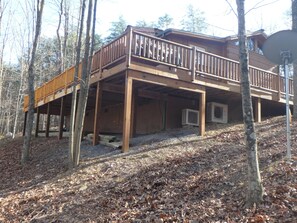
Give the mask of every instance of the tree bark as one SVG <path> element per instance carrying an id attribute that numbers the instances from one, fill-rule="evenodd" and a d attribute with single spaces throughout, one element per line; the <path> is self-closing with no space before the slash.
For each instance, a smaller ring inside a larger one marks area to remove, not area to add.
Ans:
<path id="1" fill-rule="evenodd" d="M 255 131 L 252 104 L 250 87 L 249 72 L 249 68 L 247 44 L 247 40 L 245 26 L 245 10 L 244 6 L 245 2 L 244 0 L 236 0 L 237 4 L 238 20 L 238 30 L 240 62 L 241 82 L 242 105 L 244 126 L 245 130 L 245 144 L 247 156 L 248 171 L 247 178 L 248 176 L 247 188 L 246 207 L 249 207 L 255 204 L 259 204 L 263 199 L 263 189 L 260 174 L 258 161 L 256 132 Z"/>
<path id="2" fill-rule="evenodd" d="M 293 118 L 295 122 L 297 119 L 297 61 L 296 59 L 293 63 L 293 89 L 294 93 L 293 110 Z M 291 4 L 292 10 L 292 31 L 293 31 L 297 32 L 297 0 L 292 0 L 292 6 Z M 294 124 L 293 126 L 295 126 Z"/>
<path id="3" fill-rule="evenodd" d="M 24 140 L 21 159 L 21 162 L 23 165 L 28 161 L 29 157 L 29 152 L 31 139 L 31 135 L 33 126 L 34 112 L 35 99 L 34 94 L 34 68 L 35 58 L 38 41 L 39 36 L 41 31 L 42 15 L 44 4 L 44 0 L 37 0 L 37 8 L 36 12 L 37 12 L 36 22 L 35 35 L 31 54 L 31 58 L 28 70 L 28 89 L 29 101 L 28 114 L 26 127 Z"/>

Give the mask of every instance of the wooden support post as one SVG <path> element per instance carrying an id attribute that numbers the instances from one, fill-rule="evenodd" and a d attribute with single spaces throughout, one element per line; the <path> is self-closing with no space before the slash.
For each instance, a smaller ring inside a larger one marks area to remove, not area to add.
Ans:
<path id="1" fill-rule="evenodd" d="M 136 90 L 134 90 L 134 93 L 132 95 L 132 100 L 131 117 L 131 125 L 130 138 L 134 137 L 136 134 L 137 117 L 137 112 L 138 96 L 138 91 Z"/>
<path id="2" fill-rule="evenodd" d="M 192 59 L 191 61 L 192 65 L 191 69 L 192 68 L 191 74 L 192 76 L 192 81 L 196 80 L 195 79 L 196 71 L 196 59 L 197 61 L 196 56 L 196 48 L 195 45 L 192 49 Z"/>
<path id="3" fill-rule="evenodd" d="M 99 62 L 99 74 L 98 74 L 101 79 L 102 77 L 102 65 L 103 55 L 103 51 L 104 47 L 103 46 L 100 50 L 100 52 L 99 59 L 100 57 Z"/>
<path id="4" fill-rule="evenodd" d="M 97 145 L 99 142 L 99 122 L 101 106 L 102 98 L 102 83 L 101 85 L 99 81 L 97 84 L 96 98 L 95 107 L 94 122 L 93 139 L 93 145 Z"/>
<path id="5" fill-rule="evenodd" d="M 131 125 L 131 112 L 132 94 L 132 86 L 133 80 L 130 76 L 129 78 L 129 72 L 127 69 L 126 73 L 125 82 L 125 91 L 124 108 L 123 127 L 123 139 L 122 152 L 128 152 L 129 148 L 130 129 Z"/>
<path id="6" fill-rule="evenodd" d="M 23 129 L 23 136 L 25 136 L 26 127 L 27 121 L 27 116 L 28 112 L 25 112 L 24 122 Z"/>
<path id="7" fill-rule="evenodd" d="M 127 40 L 126 55 L 126 66 L 129 67 L 131 63 L 131 57 L 132 41 L 133 36 L 132 38 L 133 33 L 132 30 L 132 26 L 128 26 L 127 31 Z"/>
<path id="8" fill-rule="evenodd" d="M 35 133 L 35 137 L 38 137 L 39 130 L 39 126 L 40 114 L 40 110 L 38 106 L 37 108 L 36 118 Z"/>
<path id="9" fill-rule="evenodd" d="M 255 103 L 255 122 L 256 122 L 260 123 L 261 121 L 261 98 L 256 98 Z"/>
<path id="10" fill-rule="evenodd" d="M 50 103 L 49 101 L 47 108 L 47 120 L 46 127 L 45 136 L 48 137 L 49 137 L 49 133 L 50 123 L 50 106 L 51 108 Z"/>
<path id="11" fill-rule="evenodd" d="M 204 92 L 205 93 L 200 93 L 199 106 L 199 131 L 201 136 L 204 136 L 205 132 L 205 119 L 206 115 L 205 117 L 206 107 L 206 93 Z"/>
<path id="12" fill-rule="evenodd" d="M 60 111 L 60 117 L 59 128 L 59 132 L 58 139 L 61 140 L 63 136 L 63 128 L 64 124 L 65 108 L 65 97 L 63 97 L 61 98 Z"/>

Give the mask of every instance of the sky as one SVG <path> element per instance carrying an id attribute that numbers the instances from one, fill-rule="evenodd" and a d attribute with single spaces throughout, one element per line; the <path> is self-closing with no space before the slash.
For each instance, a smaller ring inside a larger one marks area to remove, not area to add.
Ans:
<path id="1" fill-rule="evenodd" d="M 231 9 L 226 0 L 98 0 L 96 32 L 103 37 L 108 36 L 108 31 L 113 21 L 118 21 L 119 16 L 123 16 L 129 25 L 135 25 L 137 21 L 144 20 L 149 23 L 158 20 L 159 17 L 168 14 L 174 18 L 174 24 L 172 28 L 180 28 L 180 22 L 186 13 L 188 5 L 192 4 L 196 8 L 203 11 L 208 25 L 207 34 L 219 36 L 227 36 L 237 34 L 237 19 L 234 13 Z M 290 24 L 289 17 L 285 15 L 290 11 L 291 4 L 291 0 L 246 0 L 246 12 L 249 11 L 246 16 L 246 24 L 247 30 L 254 31 L 264 28 L 267 34 L 270 34 L 277 31 L 290 28 Z M 48 10 L 54 6 L 50 5 L 45 11 L 44 22 L 48 27 L 42 30 L 44 35 L 55 35 L 56 24 L 53 20 L 54 16 L 53 10 Z M 228 0 L 233 7 L 236 12 L 236 0 Z M 73 8 L 78 0 L 71 0 L 71 5 L 73 2 Z M 256 7 L 256 9 L 251 9 Z"/>
<path id="2" fill-rule="evenodd" d="M 121 15 L 129 25 L 135 25 L 137 21 L 143 20 L 149 23 L 156 22 L 158 18 L 167 14 L 174 18 L 174 24 L 171 28 L 180 28 L 180 22 L 187 12 L 187 8 L 191 3 L 194 8 L 204 12 L 207 25 L 207 29 L 206 34 L 224 37 L 237 34 L 237 18 L 226 0 L 98 0 L 96 31 L 103 38 L 109 35 L 109 30 L 111 23 L 118 20 Z M 290 16 L 288 16 L 291 6 L 291 0 L 246 0 L 246 28 L 250 31 L 255 31 L 263 28 L 268 35 L 283 29 L 290 29 Z M 26 10 L 25 6 L 33 2 L 28 1 L 26 5 L 24 0 L 7 0 L 12 6 L 13 15 L 8 14 L 3 18 L 7 20 L 8 27 L 15 27 L 8 32 L 8 41 L 5 50 L 5 60 L 14 62 L 21 52 L 21 50 L 16 50 L 24 47 L 18 46 L 17 40 L 11 40 L 21 36 L 27 36 L 28 30 L 28 25 L 25 21 L 31 21 L 31 15 L 23 16 Z M 41 36 L 56 37 L 56 33 L 58 17 L 57 4 L 60 0 L 47 0 L 44 7 Z M 71 19 L 76 25 L 78 18 L 79 0 L 67 0 L 71 3 L 72 15 Z M 228 0 L 235 12 L 236 10 L 236 0 Z M 0 35 L 0 41 L 4 38 L 3 25 Z"/>
<path id="3" fill-rule="evenodd" d="M 147 1 L 143 0 L 99 0 L 98 5 L 98 11 L 97 16 L 98 22 L 97 26 L 100 33 L 105 34 L 110 26 L 112 21 L 117 21 L 121 14 L 127 22 L 132 25 L 139 20 L 144 20 L 150 22 L 155 21 L 161 16 L 168 14 L 175 19 L 175 27 L 171 28 L 178 28 L 179 22 L 185 14 L 188 6 L 190 4 L 204 12 L 205 17 L 208 24 L 208 34 L 222 36 L 233 35 L 237 33 L 237 23 L 235 15 L 226 1 L 227 0 L 151 0 Z M 247 13 L 246 17 L 247 29 L 253 31 L 263 28 L 269 33 L 284 29 L 288 29 L 290 24 L 285 15 L 290 10 L 291 4 L 291 0 L 246 0 L 246 12 L 255 7 L 260 7 Z M 229 0 L 235 11 L 236 11 L 236 0 Z M 262 4 L 257 5 L 260 1 Z M 262 7 L 258 6 L 265 5 Z"/>

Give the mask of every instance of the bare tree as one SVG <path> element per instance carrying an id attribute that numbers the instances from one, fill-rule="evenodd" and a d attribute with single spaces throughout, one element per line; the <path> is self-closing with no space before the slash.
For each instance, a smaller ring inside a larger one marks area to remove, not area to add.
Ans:
<path id="1" fill-rule="evenodd" d="M 293 116 L 294 120 L 297 120 L 297 62 L 296 60 L 293 64 L 293 83 L 294 97 L 294 101 L 293 106 L 294 104 L 293 112 Z M 297 32 L 297 0 L 292 0 L 292 6 L 291 4 L 292 10 L 292 30 L 296 32 Z"/>
<path id="2" fill-rule="evenodd" d="M 248 176 L 247 189 L 246 206 L 249 207 L 255 204 L 259 204 L 263 198 L 263 189 L 260 175 L 258 159 L 257 148 L 257 141 L 254 123 L 253 111 L 252 104 L 250 87 L 249 72 L 248 52 L 246 43 L 247 41 L 245 26 L 245 0 L 236 0 L 237 5 L 238 25 L 239 50 L 240 58 L 241 87 L 242 101 L 243 118 L 245 130 L 245 143 L 247 158 L 247 172 L 248 170 L 247 178 Z"/>
<path id="3" fill-rule="evenodd" d="M 62 61 L 61 60 L 62 66 L 62 70 L 65 70 L 66 66 L 65 58 L 67 58 L 67 46 L 69 30 L 69 13 L 70 9 L 69 8 L 69 4 L 67 0 L 64 0 L 64 38 L 62 48 L 62 53 L 61 57 Z"/>
<path id="4" fill-rule="evenodd" d="M 58 53 L 57 57 L 58 63 L 58 73 L 60 73 L 65 70 L 65 61 L 67 45 L 68 35 L 69 29 L 68 31 L 69 25 L 69 8 L 68 1 L 66 0 L 57 0 L 56 5 L 57 3 L 58 11 L 58 24 L 56 32 L 58 45 Z M 64 32 L 64 36 L 60 36 L 62 35 L 60 33 L 62 27 Z M 63 23 L 63 27 L 62 26 L 62 22 Z"/>
<path id="5" fill-rule="evenodd" d="M 36 11 L 36 21 L 35 34 L 33 42 L 33 46 L 32 48 L 30 61 L 28 69 L 28 87 L 29 103 L 27 119 L 25 134 L 23 148 L 22 152 L 21 163 L 24 164 L 28 161 L 29 157 L 29 152 L 31 139 L 31 135 L 33 126 L 34 110 L 35 105 L 34 88 L 34 69 L 35 57 L 38 41 L 39 36 L 41 31 L 42 16 L 44 4 L 44 0 L 37 0 Z"/>
<path id="6" fill-rule="evenodd" d="M 58 43 L 58 73 L 61 73 L 63 69 L 63 64 L 62 59 L 63 57 L 62 42 L 60 34 L 60 30 L 62 21 L 63 11 L 64 9 L 63 4 L 63 0 L 60 0 L 59 4 L 59 9 L 58 14 L 59 12 L 58 26 L 56 31 Z"/>
<path id="7" fill-rule="evenodd" d="M 16 108 L 15 113 L 14 124 L 13 129 L 12 136 L 14 139 L 17 131 L 17 130 L 19 118 L 21 103 L 22 98 L 23 100 L 23 87 L 24 77 L 25 63 L 23 56 L 21 59 L 21 65 L 20 80 L 20 84 L 18 92 L 18 94 L 16 102 Z"/>
<path id="8" fill-rule="evenodd" d="M 8 28 L 10 25 L 8 22 L 6 26 L 3 33 L 3 20 L 4 14 L 7 9 L 8 5 L 8 2 L 1 0 L 0 1 L 0 35 L 4 37 L 1 38 L 0 58 L 0 116 L 2 112 L 3 114 L 3 110 L 2 110 L 4 106 L 2 94 L 3 92 L 4 74 L 4 67 L 3 60 L 4 52 L 7 40 L 8 34 Z"/>

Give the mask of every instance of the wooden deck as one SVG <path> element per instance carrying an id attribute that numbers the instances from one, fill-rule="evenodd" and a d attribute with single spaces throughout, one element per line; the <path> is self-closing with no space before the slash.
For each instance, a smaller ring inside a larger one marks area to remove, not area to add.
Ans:
<path id="1" fill-rule="evenodd" d="M 90 84 L 94 83 L 116 74 L 128 68 L 169 78 L 181 80 L 203 86 L 238 92 L 240 85 L 239 62 L 213 54 L 201 51 L 197 49 L 151 36 L 129 29 L 126 33 L 110 43 L 104 46 L 94 54 Z M 253 95 L 266 98 L 270 100 L 283 101 L 284 87 L 284 78 L 275 73 L 250 66 L 250 78 Z M 74 73 L 75 67 L 71 67 L 48 82 L 45 83 L 35 90 L 35 106 L 37 107 L 63 96 L 71 93 L 70 87 L 74 84 Z M 289 94 L 293 95 L 293 80 L 289 79 Z M 28 96 L 24 97 L 24 111 L 28 110 Z M 168 68 L 168 72 L 164 71 L 164 68 Z"/>
<path id="2" fill-rule="evenodd" d="M 130 26 L 123 35 L 103 47 L 93 55 L 93 61 L 90 81 L 90 85 L 93 93 L 89 95 L 91 107 L 94 111 L 93 134 L 94 132 L 93 145 L 98 144 L 99 122 L 103 91 L 119 93 L 123 96 L 123 146 L 122 151 L 127 151 L 129 147 L 129 139 L 135 132 L 136 97 L 150 98 L 158 100 L 166 100 L 167 94 L 165 89 L 172 91 L 172 89 L 180 95 L 194 96 L 199 98 L 199 134 L 203 136 L 205 129 L 206 96 L 215 91 L 214 95 L 240 95 L 240 83 L 239 62 L 191 47 L 134 31 Z M 62 138 L 64 116 L 70 113 L 69 97 L 72 92 L 72 87 L 74 83 L 74 77 L 75 67 L 71 67 L 35 90 L 35 106 L 37 115 L 35 136 L 38 136 L 38 122 L 40 113 L 47 114 L 46 134 L 48 137 L 50 114 L 60 115 L 59 138 Z M 255 99 L 255 119 L 261 121 L 261 99 L 278 102 L 285 103 L 284 94 L 284 78 L 277 74 L 250 65 L 251 94 Z M 289 94 L 293 97 L 293 80 L 289 79 Z M 26 115 L 28 108 L 28 96 L 24 97 L 24 110 Z M 79 89 L 79 81 L 76 88 Z M 56 110 L 52 111 L 55 106 Z"/>

